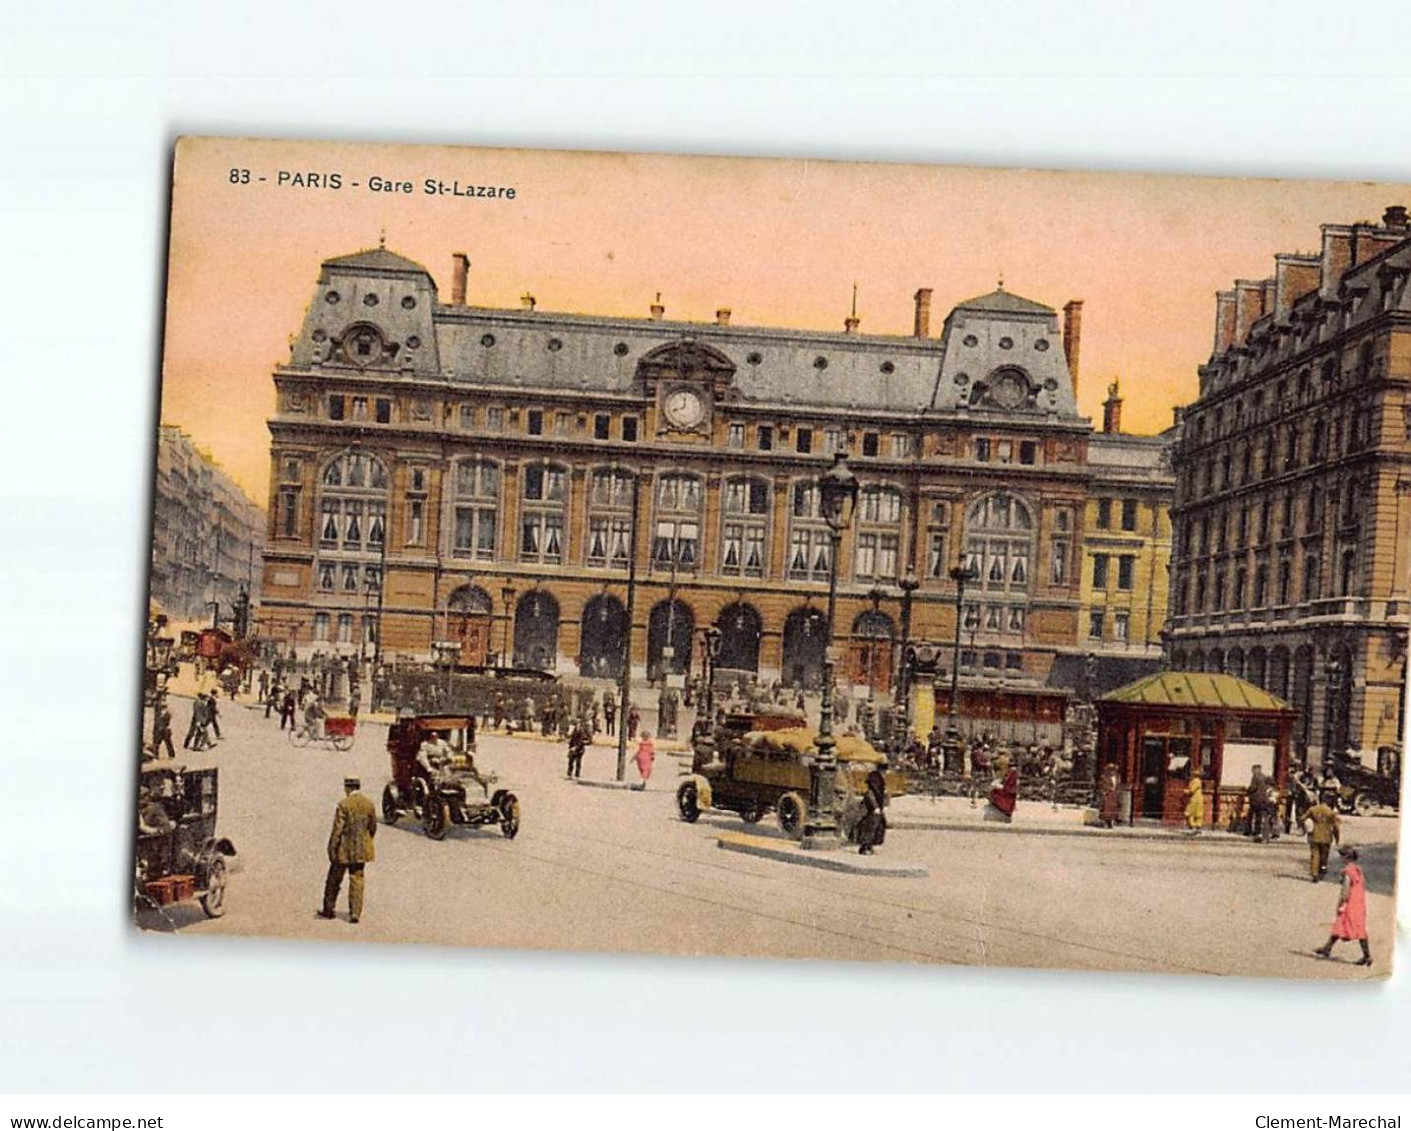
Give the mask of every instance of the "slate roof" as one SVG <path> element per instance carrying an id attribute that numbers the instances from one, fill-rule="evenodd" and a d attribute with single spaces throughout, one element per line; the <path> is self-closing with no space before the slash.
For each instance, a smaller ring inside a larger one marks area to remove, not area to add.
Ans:
<path id="1" fill-rule="evenodd" d="M 383 246 L 325 260 L 323 265 L 346 268 L 384 270 L 405 272 L 412 271 L 430 275 L 427 269 L 422 265 L 388 250 Z"/>
<path id="2" fill-rule="evenodd" d="M 961 310 L 1008 314 L 1029 314 L 1043 316 L 1052 316 L 1057 312 L 1050 307 L 997 288 L 993 292 L 958 303 L 954 309 Z"/>
<path id="3" fill-rule="evenodd" d="M 1144 678 L 1103 696 L 1102 702 L 1137 703 L 1167 706 L 1190 706 L 1238 710 L 1293 711 L 1289 704 L 1255 685 L 1228 674 L 1167 671 Z"/>

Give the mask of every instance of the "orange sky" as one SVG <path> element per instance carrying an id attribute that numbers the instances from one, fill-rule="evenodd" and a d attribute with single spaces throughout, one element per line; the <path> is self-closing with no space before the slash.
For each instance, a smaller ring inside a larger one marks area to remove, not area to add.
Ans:
<path id="1" fill-rule="evenodd" d="M 1247 180 L 822 162 L 215 139 L 181 142 L 174 181 L 162 403 L 162 421 L 183 426 L 263 505 L 268 481 L 268 418 L 274 407 L 272 367 L 288 358 L 288 339 L 299 328 L 323 259 L 375 245 L 385 229 L 387 247 L 426 265 L 449 301 L 451 253 L 464 250 L 471 258 L 469 302 L 514 307 L 527 289 L 545 310 L 642 316 L 658 290 L 671 319 L 712 320 L 717 307 L 732 307 L 734 323 L 841 330 L 855 281 L 863 332 L 910 334 L 915 288 L 934 287 L 933 332 L 956 302 L 991 290 L 1002 271 L 1006 289 L 1057 308 L 1070 298 L 1084 298 L 1079 404 L 1097 417 L 1106 383 L 1121 375 L 1126 429 L 1154 433 L 1171 423 L 1171 408 L 1195 396 L 1196 368 L 1209 355 L 1215 290 L 1271 273 L 1274 252 L 1317 250 L 1320 223 L 1378 219 L 1387 203 L 1411 203 L 1408 187 L 1348 182 Z M 426 196 L 420 189 L 424 178 L 515 186 L 514 201 Z M 277 187 L 279 170 L 342 174 L 340 191 Z M 365 187 L 370 175 L 414 182 L 413 195 L 374 194 Z M 230 184 L 231 168 L 251 169 L 250 185 Z"/>

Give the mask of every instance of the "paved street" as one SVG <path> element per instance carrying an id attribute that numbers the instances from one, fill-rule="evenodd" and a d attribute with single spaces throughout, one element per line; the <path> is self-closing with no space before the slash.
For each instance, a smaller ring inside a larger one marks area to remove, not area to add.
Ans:
<path id="1" fill-rule="evenodd" d="M 1365 848 L 1373 970 L 1355 968 L 1356 944 L 1343 944 L 1342 961 L 1320 962 L 1310 952 L 1326 940 L 1336 901 L 1336 884 L 1309 884 L 1302 838 L 1234 846 L 1182 838 L 1138 840 L 958 829 L 894 829 L 881 852 L 887 859 L 930 867 L 928 879 L 890 879 L 836 874 L 720 851 L 716 834 L 747 827 L 733 815 L 707 814 L 694 826 L 676 819 L 673 796 L 681 761 L 661 755 L 647 792 L 584 788 L 565 781 L 560 745 L 482 735 L 478 762 L 521 798 L 523 830 L 512 843 L 495 830 L 454 829 L 442 843 L 427 839 L 414 818 L 379 830 L 363 922 L 346 922 L 346 889 L 335 922 L 315 918 L 326 864 L 325 842 L 344 773 L 358 773 L 375 803 L 389 775 L 384 726 L 364 723 L 352 751 L 292 747 L 264 713 L 229 704 L 222 713 L 223 740 L 209 757 L 221 770 L 221 828 L 237 845 L 224 919 L 208 922 L 194 907 L 177 913 L 182 932 L 529 948 L 583 949 L 1141 970 L 1262 976 L 1356 979 L 1386 975 L 1393 943 L 1393 862 L 1398 821 L 1384 818 L 1346 821 L 1345 839 Z M 610 779 L 616 750 L 595 745 L 585 757 L 584 776 Z M 173 699 L 178 738 L 184 732 L 191 701 Z M 925 815 L 925 800 L 908 799 L 905 815 Z"/>

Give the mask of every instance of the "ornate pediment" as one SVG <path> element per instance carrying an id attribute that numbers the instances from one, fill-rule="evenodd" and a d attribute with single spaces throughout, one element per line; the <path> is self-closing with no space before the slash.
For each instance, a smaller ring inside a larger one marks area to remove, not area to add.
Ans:
<path id="1" fill-rule="evenodd" d="M 1006 366 L 995 370 L 982 380 L 976 382 L 972 388 L 969 402 L 972 407 L 1012 411 L 1032 410 L 1036 408 L 1039 388 L 1026 371 L 1016 366 Z"/>
<path id="2" fill-rule="evenodd" d="M 713 390 L 730 386 L 737 368 L 729 357 L 716 348 L 691 338 L 683 338 L 658 347 L 642 357 L 638 364 L 637 371 L 639 379 L 651 383 L 664 380 L 709 385 Z"/>

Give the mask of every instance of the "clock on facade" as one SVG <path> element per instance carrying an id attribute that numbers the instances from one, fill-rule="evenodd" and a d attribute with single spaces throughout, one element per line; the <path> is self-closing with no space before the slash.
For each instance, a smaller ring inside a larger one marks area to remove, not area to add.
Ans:
<path id="1" fill-rule="evenodd" d="M 663 402 L 663 410 L 667 420 L 672 426 L 681 429 L 691 429 L 696 427 L 704 420 L 706 413 L 706 405 L 700 393 L 691 388 L 676 388 L 667 393 Z"/>

